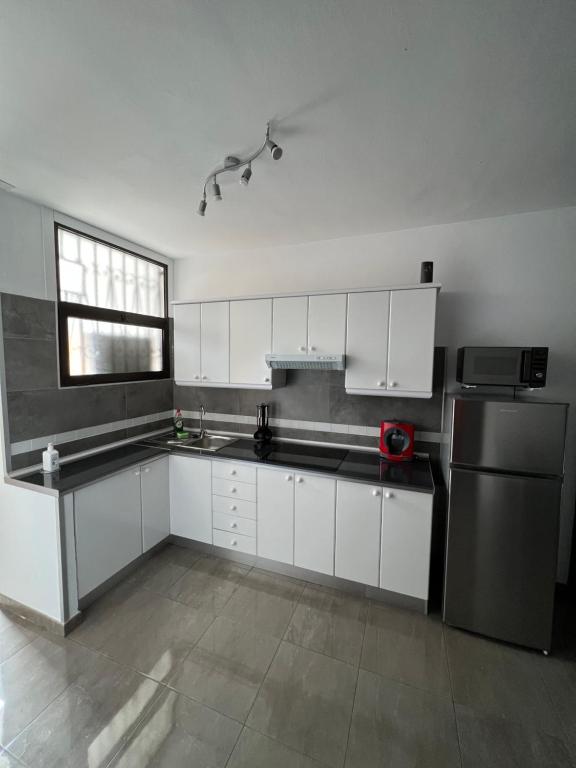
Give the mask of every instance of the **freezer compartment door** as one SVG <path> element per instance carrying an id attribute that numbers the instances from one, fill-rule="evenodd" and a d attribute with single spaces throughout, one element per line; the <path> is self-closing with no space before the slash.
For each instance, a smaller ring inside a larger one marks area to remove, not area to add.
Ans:
<path id="1" fill-rule="evenodd" d="M 453 402 L 453 426 L 451 463 L 475 467 L 493 468 L 513 472 L 523 472 L 527 474 L 562 475 L 567 405 L 561 404 L 509 401 L 495 401 L 455 398 Z"/>
<path id="2" fill-rule="evenodd" d="M 447 555 L 444 602 L 444 620 L 452 625 L 511 642 L 544 650 L 550 649 L 557 559 L 560 491 L 561 481 L 484 473 L 464 470 L 451 470 Z"/>

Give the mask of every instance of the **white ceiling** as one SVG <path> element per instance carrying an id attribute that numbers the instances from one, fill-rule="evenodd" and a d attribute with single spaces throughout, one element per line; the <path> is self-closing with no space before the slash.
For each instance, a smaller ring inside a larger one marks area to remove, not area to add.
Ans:
<path id="1" fill-rule="evenodd" d="M 576 2 L 570 0 L 315 0 L 73 0 L 0 0 L 0 177 L 16 185 L 16 192 L 175 257 L 347 236 L 576 204 Z M 204 177 L 227 153 L 251 151 L 258 146 L 268 117 L 275 120 L 274 138 L 286 149 L 282 161 L 274 162 L 268 155 L 257 161 L 248 190 L 231 180 L 223 185 L 223 202 L 209 204 L 205 220 L 195 215 Z"/>

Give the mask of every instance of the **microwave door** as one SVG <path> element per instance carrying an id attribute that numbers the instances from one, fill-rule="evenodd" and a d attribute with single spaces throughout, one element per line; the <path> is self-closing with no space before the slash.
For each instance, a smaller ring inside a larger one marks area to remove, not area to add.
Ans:
<path id="1" fill-rule="evenodd" d="M 565 404 L 536 403 L 511 400 L 463 399 L 455 398 L 453 402 L 453 417 L 451 459 L 452 464 L 473 468 L 481 468 L 528 474 L 558 476 L 562 475 L 567 408 Z"/>
<path id="2" fill-rule="evenodd" d="M 521 382 L 523 364 L 522 351 L 517 348 L 476 348 L 470 350 L 466 358 L 464 380 L 472 384 L 485 385 L 516 386 Z"/>

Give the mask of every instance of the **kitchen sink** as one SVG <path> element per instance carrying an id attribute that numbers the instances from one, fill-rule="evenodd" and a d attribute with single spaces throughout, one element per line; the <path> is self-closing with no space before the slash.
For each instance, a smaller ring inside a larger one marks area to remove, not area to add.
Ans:
<path id="1" fill-rule="evenodd" d="M 207 451 L 216 452 L 222 448 L 236 441 L 237 438 L 227 437 L 216 435 L 206 434 L 202 437 L 199 433 L 195 433 L 184 439 L 172 438 L 161 442 L 168 446 L 177 446 L 184 449 L 190 450 Z"/>

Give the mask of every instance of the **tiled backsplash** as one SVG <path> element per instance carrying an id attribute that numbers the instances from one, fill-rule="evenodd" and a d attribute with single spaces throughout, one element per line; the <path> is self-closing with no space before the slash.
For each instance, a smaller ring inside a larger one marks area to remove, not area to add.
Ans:
<path id="1" fill-rule="evenodd" d="M 263 401 L 270 403 L 271 424 L 277 436 L 375 448 L 379 422 L 385 419 L 404 420 L 415 424 L 418 441 L 428 449 L 439 441 L 442 419 L 445 350 L 437 347 L 435 354 L 433 398 L 425 399 L 347 395 L 344 388 L 344 373 L 337 371 L 287 371 L 286 386 L 270 391 L 176 386 L 169 380 L 60 389 L 58 385 L 56 310 L 54 302 L 0 293 L 2 315 L 9 436 L 13 470 L 40 462 L 42 450 L 49 440 L 55 442 L 63 456 L 161 428 L 170 424 L 174 406 L 182 409 L 188 423 L 196 425 L 200 404 L 204 404 L 208 413 L 207 425 L 210 429 L 249 434 L 255 431 L 256 405 Z"/>
<path id="2" fill-rule="evenodd" d="M 40 461 L 41 448 L 50 440 L 58 444 L 62 455 L 83 450 L 164 426 L 172 415 L 173 397 L 172 379 L 167 380 L 59 389 L 55 302 L 1 293 L 1 301 L 9 440 L 12 446 L 12 467 L 16 469 Z"/>
<path id="3" fill-rule="evenodd" d="M 174 406 L 182 409 L 185 414 L 190 414 L 188 421 L 196 425 L 200 404 L 204 404 L 208 415 L 207 426 L 212 429 L 250 433 L 255 431 L 256 404 L 264 401 L 270 404 L 271 425 L 276 436 L 375 447 L 379 423 L 385 419 L 406 421 L 414 424 L 421 441 L 437 443 L 442 427 L 442 417 L 445 357 L 445 348 L 435 348 L 433 398 L 427 399 L 347 395 L 344 386 L 344 372 L 299 370 L 287 371 L 286 386 L 270 391 L 174 386 Z"/>

